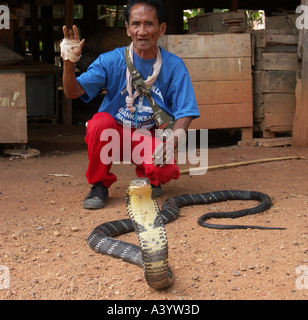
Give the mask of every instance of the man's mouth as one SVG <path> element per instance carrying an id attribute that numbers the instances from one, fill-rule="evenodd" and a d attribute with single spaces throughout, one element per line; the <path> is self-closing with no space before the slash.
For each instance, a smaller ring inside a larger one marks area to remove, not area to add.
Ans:
<path id="1" fill-rule="evenodd" d="M 148 40 L 146 39 L 138 39 L 138 41 L 139 43 L 144 44 L 148 42 Z"/>

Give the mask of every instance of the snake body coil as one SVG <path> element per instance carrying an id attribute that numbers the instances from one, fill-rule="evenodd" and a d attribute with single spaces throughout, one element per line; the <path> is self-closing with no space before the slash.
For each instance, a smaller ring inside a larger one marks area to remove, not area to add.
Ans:
<path id="1" fill-rule="evenodd" d="M 255 200 L 260 203 L 255 207 L 231 212 L 216 212 L 206 214 L 199 218 L 198 223 L 205 227 L 223 229 L 232 229 L 247 228 L 275 230 L 284 228 L 278 228 L 255 226 L 229 225 L 219 225 L 206 223 L 205 221 L 212 218 L 236 218 L 244 216 L 263 212 L 269 209 L 272 205 L 271 199 L 266 194 L 253 191 L 246 191 L 230 190 L 196 194 L 189 194 L 177 196 L 166 200 L 163 204 L 160 211 L 156 201 L 152 196 L 151 187 L 147 178 L 139 178 L 131 181 L 127 191 L 126 201 L 127 211 L 132 219 L 126 219 L 108 222 L 97 226 L 88 237 L 88 243 L 91 248 L 97 252 L 114 257 L 139 266 L 143 268 L 146 280 L 149 286 L 156 289 L 164 289 L 173 283 L 171 270 L 168 266 L 168 247 L 164 224 L 171 222 L 177 218 L 181 207 L 193 205 L 207 204 L 231 200 Z M 114 238 L 119 235 L 134 231 L 135 230 L 138 236 L 140 247 Z"/>

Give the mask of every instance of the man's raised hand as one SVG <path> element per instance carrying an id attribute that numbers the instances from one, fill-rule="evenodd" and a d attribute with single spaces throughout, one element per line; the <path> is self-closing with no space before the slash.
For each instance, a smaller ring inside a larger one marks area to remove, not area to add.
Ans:
<path id="1" fill-rule="evenodd" d="M 64 38 L 60 45 L 61 49 L 61 56 L 64 60 L 68 60 L 74 63 L 78 61 L 80 59 L 83 47 L 84 47 L 85 39 L 81 40 L 80 42 L 78 29 L 76 25 L 75 26 L 74 24 L 72 29 L 68 29 L 67 26 L 63 26 L 63 32 Z"/>

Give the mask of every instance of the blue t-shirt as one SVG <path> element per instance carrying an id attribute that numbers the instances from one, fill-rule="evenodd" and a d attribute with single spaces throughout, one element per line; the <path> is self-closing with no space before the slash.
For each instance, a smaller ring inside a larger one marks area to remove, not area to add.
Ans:
<path id="1" fill-rule="evenodd" d="M 134 104 L 138 114 L 133 114 L 127 109 L 125 99 L 128 94 L 126 90 L 126 64 L 124 54 L 125 46 L 106 53 L 102 54 L 89 66 L 88 70 L 77 78 L 78 81 L 85 91 L 85 94 L 80 98 L 84 101 L 89 103 L 104 87 L 107 91 L 98 112 L 107 112 L 113 116 L 117 122 L 135 127 L 137 122 L 137 128 L 150 129 L 155 125 L 153 117 L 153 112 L 147 99 L 144 95 L 140 95 L 135 99 Z M 161 48 L 162 64 L 160 73 L 151 88 L 151 94 L 157 105 L 176 119 L 184 117 L 191 116 L 194 118 L 199 117 L 199 112 L 191 80 L 184 62 L 177 56 Z M 153 66 L 156 59 L 144 60 L 134 53 L 134 64 L 145 81 L 153 72 Z"/>

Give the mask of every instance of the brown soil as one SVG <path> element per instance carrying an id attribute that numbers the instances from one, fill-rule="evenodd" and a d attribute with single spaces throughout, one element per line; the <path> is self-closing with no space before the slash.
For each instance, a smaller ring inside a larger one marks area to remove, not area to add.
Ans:
<path id="1" fill-rule="evenodd" d="M 186 207 L 181 210 L 179 219 L 165 226 L 169 244 L 169 262 L 175 278 L 174 284 L 166 290 L 156 291 L 147 286 L 141 268 L 107 256 L 96 253 L 88 247 L 86 239 L 94 227 L 106 221 L 127 218 L 125 203 L 125 192 L 131 178 L 135 177 L 134 165 L 116 165 L 112 170 L 118 174 L 118 182 L 111 187 L 108 205 L 103 210 L 91 211 L 82 209 L 82 202 L 89 189 L 84 173 L 87 166 L 87 155 L 83 127 L 66 128 L 59 125 L 30 125 L 28 146 L 42 151 L 37 158 L 25 159 L 4 156 L 0 158 L 1 183 L 0 188 L 0 265 L 8 266 L 10 273 L 10 288 L 0 290 L 0 299 L 79 299 L 144 300 L 239 299 L 307 299 L 308 289 L 298 285 L 299 276 L 296 272 L 298 266 L 308 266 L 308 187 L 308 160 L 295 160 L 267 163 L 210 172 L 202 176 L 185 176 L 164 186 L 163 195 L 159 200 L 160 206 L 166 198 L 185 193 L 196 193 L 227 189 L 255 190 L 269 193 L 275 205 L 265 213 L 244 217 L 233 221 L 227 220 L 214 222 L 286 227 L 283 231 L 249 230 L 219 230 L 203 228 L 197 224 L 197 218 L 208 211 L 234 210 L 252 206 L 253 202 L 229 202 L 203 206 Z M 213 165 L 267 158 L 294 155 L 308 156 L 308 150 L 288 147 L 264 148 L 239 148 L 234 146 L 209 149 L 209 166 Z M 120 236 L 125 241 L 139 243 L 135 233 Z M 69 176 L 57 176 L 53 174 L 65 174 Z"/>

